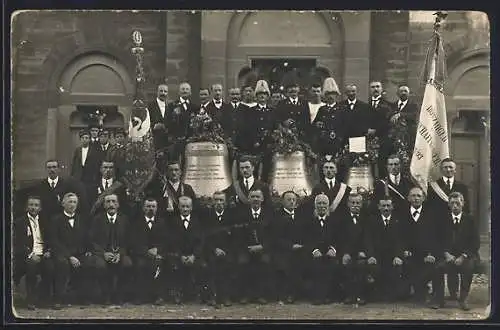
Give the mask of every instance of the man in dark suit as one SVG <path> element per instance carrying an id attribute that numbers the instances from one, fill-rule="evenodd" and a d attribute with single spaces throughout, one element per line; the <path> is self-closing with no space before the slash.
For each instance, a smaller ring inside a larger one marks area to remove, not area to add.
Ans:
<path id="1" fill-rule="evenodd" d="M 441 221 L 441 236 L 443 240 L 442 250 L 444 251 L 444 260 L 439 264 L 439 268 L 442 273 L 439 277 L 440 284 L 436 286 L 440 291 L 436 292 L 436 302 L 440 305 L 444 305 L 444 273 L 454 277 L 460 275 L 460 287 L 458 300 L 460 308 L 465 311 L 470 310 L 467 301 L 473 276 L 474 268 L 479 261 L 479 255 L 480 239 L 476 221 L 469 215 L 464 212 L 464 196 L 459 192 L 452 192 L 449 196 L 449 211 L 442 216 Z"/>
<path id="2" fill-rule="evenodd" d="M 97 151 L 99 148 L 99 136 L 100 128 L 97 122 L 93 121 L 89 124 L 90 140 L 90 144 L 89 142 L 90 147 L 95 148 Z"/>
<path id="3" fill-rule="evenodd" d="M 373 117 L 371 111 L 370 106 L 366 103 L 357 99 L 357 88 L 353 83 L 346 86 L 346 92 L 347 99 L 340 103 L 344 113 L 343 120 L 344 127 L 346 128 L 344 138 L 346 139 L 345 143 L 347 143 L 349 137 L 358 137 L 376 133 L 376 123 L 372 119 Z"/>
<path id="4" fill-rule="evenodd" d="M 164 84 L 160 84 L 157 88 L 157 96 L 155 100 L 149 103 L 148 103 L 147 107 L 149 112 L 150 120 L 153 136 L 155 148 L 156 150 L 161 149 L 167 146 L 168 140 L 167 132 L 168 122 L 168 115 L 167 111 L 168 105 L 168 85 Z"/>
<path id="5" fill-rule="evenodd" d="M 70 302 L 67 289 L 70 281 L 76 292 L 79 303 L 88 303 L 90 287 L 87 285 L 90 274 L 88 269 L 90 253 L 90 247 L 88 243 L 88 221 L 81 215 L 76 213 L 76 209 L 78 204 L 78 196 L 73 193 L 67 193 L 63 198 L 62 204 L 64 209 L 62 213 L 55 216 L 52 221 L 51 228 L 52 251 L 54 259 L 55 269 L 55 298 L 56 306 L 61 306 L 61 304 Z"/>
<path id="6" fill-rule="evenodd" d="M 127 150 L 126 149 L 126 136 L 127 134 L 123 128 L 117 128 L 114 133 L 114 142 L 111 146 L 108 152 L 108 158 L 114 161 L 116 174 L 117 179 L 121 179 L 124 174 L 125 170 L 126 154 Z"/>
<path id="7" fill-rule="evenodd" d="M 405 143 L 407 144 L 409 152 L 412 152 L 414 147 L 414 142 L 416 135 L 416 131 L 417 127 L 419 110 L 417 104 L 410 102 L 409 97 L 410 91 L 409 87 L 405 85 L 399 86 L 397 94 L 399 99 L 394 103 L 388 117 L 389 121 L 389 136 L 392 136 L 392 142 L 393 152 L 396 152 L 395 147 L 395 138 L 396 140 L 395 131 L 398 129 L 403 129 L 398 125 L 404 125 L 406 133 L 404 137 Z"/>
<path id="8" fill-rule="evenodd" d="M 368 250 L 367 252 L 369 273 L 375 279 L 377 292 L 377 298 L 391 302 L 398 298 L 402 293 L 403 256 L 401 232 L 400 227 L 400 220 L 397 212 L 393 212 L 394 208 L 392 200 L 390 196 L 382 196 L 377 200 L 378 212 L 369 217 L 366 226 L 367 242 Z"/>
<path id="9" fill-rule="evenodd" d="M 208 105 L 210 104 L 210 89 L 204 86 L 199 88 L 199 94 L 200 108 L 197 113 L 207 112 Z"/>
<path id="10" fill-rule="evenodd" d="M 179 213 L 170 217 L 169 227 L 175 240 L 171 245 L 175 248 L 174 253 L 179 256 L 173 261 L 175 270 L 173 275 L 174 297 L 175 304 L 179 304 L 191 300 L 199 293 L 204 302 L 214 303 L 210 299 L 210 294 L 208 284 L 208 268 L 203 253 L 202 237 L 204 226 L 199 217 L 193 213 L 193 202 L 191 198 L 187 196 L 181 196 L 179 199 Z"/>
<path id="11" fill-rule="evenodd" d="M 118 197 L 122 212 L 127 214 L 127 201 L 125 185 L 116 178 L 115 165 L 113 161 L 104 159 L 101 163 L 100 168 L 100 179 L 93 187 L 89 193 L 90 213 L 93 216 L 104 211 L 103 205 L 105 196 L 111 193 L 116 194 Z"/>
<path id="12" fill-rule="evenodd" d="M 154 196 L 157 199 L 159 207 L 159 216 L 166 219 L 178 213 L 179 209 L 179 197 L 184 196 L 190 197 L 193 201 L 195 211 L 197 207 L 195 191 L 189 184 L 186 184 L 181 181 L 182 173 L 180 162 L 179 160 L 171 159 L 167 165 L 166 171 L 166 175 L 164 176 L 158 173 L 149 184 L 147 188 L 148 195 Z"/>
<path id="13" fill-rule="evenodd" d="M 339 231 L 343 234 L 340 241 L 339 256 L 341 258 L 345 288 L 345 304 L 356 304 L 363 305 L 366 303 L 367 279 L 367 253 L 369 249 L 367 238 L 367 216 L 361 213 L 361 208 L 363 204 L 363 196 L 352 191 L 348 197 L 348 211 L 339 217 Z M 373 264 L 373 258 L 370 263 Z"/>
<path id="14" fill-rule="evenodd" d="M 340 234 L 338 224 L 335 218 L 330 215 L 328 211 L 329 207 L 329 200 L 326 194 L 318 194 L 314 200 L 314 207 L 313 216 L 306 219 L 304 223 L 305 227 L 304 233 L 305 237 L 303 250 L 304 249 L 309 261 L 309 271 L 312 284 L 311 297 L 314 305 L 329 303 L 331 295 L 335 285 L 334 278 L 339 274 L 338 250 L 340 250 Z"/>
<path id="15" fill-rule="evenodd" d="M 340 94 L 338 87 L 334 79 L 330 77 L 325 79 L 323 89 L 323 93 L 326 104 L 324 104 L 319 108 L 315 117 L 310 123 L 307 133 L 309 143 L 315 152 L 319 153 L 320 156 L 329 155 L 335 156 L 343 146 L 343 138 L 345 127 L 343 127 L 342 116 L 343 111 L 337 102 L 337 99 Z M 311 105 L 309 110 L 311 112 Z"/>
<path id="16" fill-rule="evenodd" d="M 167 124 L 168 140 L 175 144 L 175 149 L 177 155 L 183 152 L 184 144 L 184 140 L 188 135 L 191 116 L 199 110 L 199 105 L 192 104 L 191 97 L 191 87 L 189 83 L 184 82 L 179 85 L 179 98 L 167 106 L 167 118 L 166 122 Z"/>
<path id="17" fill-rule="evenodd" d="M 71 167 L 71 176 L 77 180 L 87 185 L 92 184 L 97 180 L 99 164 L 99 159 L 100 155 L 97 149 L 90 146 L 90 134 L 88 130 L 81 130 L 79 133 L 81 144 L 81 146 L 77 147 L 73 155 Z"/>
<path id="18" fill-rule="evenodd" d="M 110 194 L 104 197 L 104 206 L 105 212 L 97 215 L 92 222 L 89 236 L 92 250 L 92 255 L 89 261 L 96 277 L 99 281 L 102 294 L 101 298 L 106 304 L 110 302 L 120 303 L 130 295 L 132 274 L 132 262 L 129 256 L 129 246 L 133 233 L 130 232 L 129 223 L 127 217 L 119 212 L 119 203 L 117 194 Z M 115 276 L 117 279 L 117 284 L 115 288 L 114 282 Z"/>
<path id="19" fill-rule="evenodd" d="M 237 288 L 239 291 L 240 303 L 245 304 L 250 300 L 256 300 L 262 304 L 267 303 L 268 299 L 273 297 L 273 291 L 274 283 L 272 275 L 271 262 L 271 252 L 270 231 L 269 226 L 272 220 L 272 211 L 263 206 L 264 198 L 263 192 L 258 188 L 252 188 L 249 193 L 250 205 L 240 208 L 237 219 L 241 225 L 246 225 L 235 231 L 235 251 L 237 254 L 237 267 L 238 281 Z"/>
<path id="20" fill-rule="evenodd" d="M 274 216 L 271 225 L 273 252 L 273 263 L 275 266 L 277 276 L 276 281 L 278 292 L 278 300 L 288 303 L 293 303 L 301 289 L 303 276 L 305 268 L 304 264 L 308 257 L 305 252 L 304 246 L 305 220 L 305 215 L 301 212 L 297 212 L 298 195 L 292 191 L 288 191 L 283 193 L 281 198 L 283 207 L 278 210 Z"/>
<path id="21" fill-rule="evenodd" d="M 148 198 L 144 199 L 142 214 L 131 221 L 130 226 L 133 237 L 131 241 L 131 250 L 130 254 L 134 266 L 135 274 L 135 300 L 137 303 L 154 302 L 159 305 L 163 303 L 166 294 L 165 285 L 170 279 L 169 276 L 172 271 L 170 263 L 172 246 L 171 234 L 167 227 L 166 220 L 157 216 L 158 202 L 153 198 Z"/>
<path id="22" fill-rule="evenodd" d="M 255 101 L 256 94 L 255 91 L 255 85 L 250 82 L 246 82 L 242 87 L 242 103 L 249 108 L 255 107 L 257 104 Z"/>
<path id="23" fill-rule="evenodd" d="M 220 123 L 226 137 L 228 138 L 232 138 L 233 126 L 232 128 L 233 120 L 232 116 L 233 112 L 232 106 L 222 101 L 222 93 L 223 89 L 222 85 L 217 83 L 212 85 L 211 89 L 212 93 L 212 100 L 208 104 L 206 108 L 209 115 L 215 120 Z"/>
<path id="24" fill-rule="evenodd" d="M 378 179 L 375 183 L 373 201 L 377 204 L 380 199 L 390 195 L 392 201 L 392 205 L 396 213 L 400 214 L 408 209 L 408 202 L 407 198 L 409 190 L 413 185 L 410 179 L 402 175 L 401 170 L 401 160 L 397 154 L 392 154 L 387 159 L 386 167 L 388 175 L 385 177 Z"/>
<path id="25" fill-rule="evenodd" d="M 64 195 L 69 192 L 75 192 L 81 200 L 87 200 L 87 195 L 85 187 L 82 183 L 76 180 L 72 180 L 72 178 L 64 178 L 59 176 L 60 170 L 60 165 L 58 160 L 51 160 L 46 161 L 47 177 L 35 185 L 32 193 L 35 195 L 40 196 L 42 203 L 42 208 L 41 213 L 43 217 L 50 221 L 53 216 L 62 212 L 62 207 L 61 202 Z M 82 204 L 77 211 L 84 213 L 88 211 Z"/>
<path id="26" fill-rule="evenodd" d="M 240 135 L 240 130 L 244 130 L 247 122 L 248 111 L 249 107 L 241 102 L 241 94 L 239 88 L 231 88 L 229 91 L 230 98 L 231 100 L 230 105 L 232 108 L 232 124 L 231 126 L 233 130 L 232 135 L 233 139 L 233 143 L 239 148 L 239 140 L 245 139 L 244 135 Z"/>
<path id="27" fill-rule="evenodd" d="M 337 167 L 334 161 L 330 158 L 323 163 L 322 168 L 324 178 L 314 187 L 311 194 L 311 199 L 320 194 L 324 194 L 327 195 L 330 202 L 329 213 L 335 218 L 347 211 L 347 205 L 348 197 L 352 189 L 336 178 L 337 172 Z"/>
<path id="28" fill-rule="evenodd" d="M 256 188 L 262 191 L 264 195 L 264 204 L 269 205 L 270 203 L 270 191 L 269 187 L 266 183 L 259 180 L 254 177 L 255 169 L 252 158 L 247 156 L 242 156 L 239 160 L 239 171 L 240 175 L 239 180 L 233 183 L 232 191 L 232 195 L 235 199 L 236 205 L 240 206 L 244 205 L 246 206 L 250 205 L 249 195 L 249 191 Z"/>
<path id="29" fill-rule="evenodd" d="M 14 249 L 13 253 L 14 283 L 18 286 L 22 277 L 26 274 L 26 300 L 28 309 L 34 310 L 36 305 L 50 302 L 51 296 L 50 288 L 52 287 L 53 271 L 53 264 L 51 258 L 51 247 L 49 238 L 49 226 L 48 219 L 40 213 L 42 206 L 40 197 L 33 196 L 29 196 L 27 200 L 26 207 L 27 213 L 14 221 L 14 231 L 13 241 Z M 42 281 L 41 286 L 44 290 L 40 296 L 36 292 L 38 274 L 42 274 Z"/>
<path id="30" fill-rule="evenodd" d="M 427 287 L 427 283 L 432 280 L 434 292 L 439 292 L 438 272 L 436 270 L 436 265 L 440 260 L 438 229 L 437 225 L 439 214 L 437 214 L 430 208 L 423 204 L 425 199 L 423 190 L 418 187 L 410 188 L 408 199 L 411 206 L 401 215 L 401 234 L 403 246 L 404 277 L 414 289 L 414 297 L 417 302 L 422 302 L 426 300 Z"/>
<path id="31" fill-rule="evenodd" d="M 218 191 L 213 194 L 213 208 L 209 209 L 205 217 L 206 221 L 206 236 L 204 240 L 204 247 L 206 258 L 209 264 L 211 275 L 211 284 L 213 287 L 218 305 L 230 306 L 234 279 L 232 275 L 235 259 L 233 236 L 234 226 L 236 222 L 236 214 L 234 208 L 228 208 L 225 193 Z"/>
<path id="32" fill-rule="evenodd" d="M 275 110 L 275 116 L 276 124 L 293 121 L 298 129 L 300 138 L 304 138 L 304 133 L 310 121 L 310 115 L 307 102 L 299 98 L 298 96 L 300 88 L 297 82 L 293 81 L 287 82 L 285 87 L 287 98 L 279 103 Z"/>

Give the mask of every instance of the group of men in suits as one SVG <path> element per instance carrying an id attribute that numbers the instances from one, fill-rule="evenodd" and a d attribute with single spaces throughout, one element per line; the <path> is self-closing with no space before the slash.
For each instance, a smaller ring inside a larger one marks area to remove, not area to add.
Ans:
<path id="1" fill-rule="evenodd" d="M 443 178 L 430 185 L 427 196 L 401 175 L 401 161 L 395 154 L 387 158 L 388 176 L 377 181 L 372 208 L 365 208 L 362 196 L 352 191 L 338 176 L 336 163 L 328 159 L 322 165 L 322 178 L 313 189 L 310 199 L 299 202 L 296 194 L 290 190 L 281 196 L 281 206 L 274 208 L 270 201 L 270 187 L 256 176 L 252 157 L 244 157 L 239 160 L 239 180 L 229 189 L 214 193 L 212 207 L 206 208 L 200 205 L 191 186 L 182 182 L 182 170 L 178 161 L 168 162 L 165 177 L 158 177 L 148 185 L 140 213 L 127 208 L 127 195 L 124 187 L 117 183 L 113 161 L 101 161 L 100 176 L 93 196 L 74 178 L 66 179 L 58 176 L 58 161 L 47 161 L 47 178 L 40 182 L 27 200 L 25 214 L 15 220 L 14 241 L 14 277 L 17 283 L 25 274 L 30 309 L 45 301 L 59 309 L 71 299 L 68 292 L 76 292 L 78 302 L 155 302 L 160 304 L 169 299 L 177 303 L 190 301 L 199 296 L 203 302 L 217 306 L 253 301 L 264 303 L 278 299 L 286 303 L 305 298 L 318 305 L 341 299 L 348 304 L 364 304 L 368 299 L 402 299 L 412 292 L 415 300 L 424 301 L 428 295 L 427 283 L 431 280 L 433 289 L 431 307 L 438 308 L 444 305 L 443 275 L 448 273 L 448 289 L 463 309 L 468 309 L 467 300 L 474 267 L 478 260 L 479 239 L 476 220 L 468 215 L 468 188 L 454 178 L 456 165 L 450 158 L 442 161 Z M 37 273 L 42 275 L 41 292 L 36 292 Z"/>

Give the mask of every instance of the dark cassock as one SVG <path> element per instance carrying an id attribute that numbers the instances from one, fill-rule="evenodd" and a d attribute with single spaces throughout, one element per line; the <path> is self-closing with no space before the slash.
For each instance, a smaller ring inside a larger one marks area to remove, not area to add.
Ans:
<path id="1" fill-rule="evenodd" d="M 206 110 L 210 116 L 220 124 L 223 130 L 226 137 L 231 139 L 233 135 L 233 109 L 231 105 L 225 102 L 221 99 L 219 100 L 213 99 L 207 104 Z"/>
<path id="2" fill-rule="evenodd" d="M 234 231 L 237 230 L 235 226 L 237 222 L 237 211 L 233 208 L 226 207 L 222 209 L 209 208 L 204 216 L 206 238 L 204 240 L 204 253 L 209 264 L 211 277 L 210 282 L 216 297 L 217 303 L 227 305 L 234 293 L 235 282 L 235 277 L 233 273 L 236 257 L 234 246 Z"/>
<path id="3" fill-rule="evenodd" d="M 131 241 L 131 249 L 130 256 L 132 260 L 135 272 L 135 299 L 139 302 L 154 302 L 158 299 L 164 299 L 167 295 L 166 285 L 171 278 L 173 269 L 171 265 L 173 257 L 171 253 L 175 249 L 171 246 L 173 241 L 172 234 L 168 227 L 166 220 L 154 214 L 144 214 L 143 212 L 130 221 L 130 227 L 134 237 Z M 156 203 L 146 199 L 145 203 Z M 150 250 L 155 250 L 153 254 Z"/>
<path id="4" fill-rule="evenodd" d="M 423 302 L 427 292 L 427 282 L 432 281 L 435 293 L 440 291 L 439 285 L 438 274 L 435 267 L 442 257 L 442 251 L 439 244 L 438 230 L 439 214 L 436 214 L 430 207 L 414 204 L 407 208 L 400 216 L 401 222 L 401 234 L 403 245 L 403 250 L 411 253 L 404 255 L 404 278 L 414 287 L 415 299 Z M 435 257 L 435 262 L 425 262 L 425 257 L 429 261 L 429 256 Z M 412 194 L 413 188 L 409 194 Z M 420 190 L 415 188 L 419 192 Z"/>
<path id="5" fill-rule="evenodd" d="M 38 214 L 27 213 L 15 219 L 13 225 L 13 256 L 14 284 L 19 285 L 22 277 L 26 275 L 25 279 L 26 283 L 26 297 L 28 305 L 33 305 L 39 302 L 51 301 L 51 291 L 54 272 L 52 259 L 44 257 L 44 254 L 51 251 L 51 243 L 49 237 L 50 225 L 48 217 Z M 41 285 L 42 291 L 37 293 L 37 275 L 41 275 L 42 282 Z"/>
<path id="6" fill-rule="evenodd" d="M 436 287 L 437 302 L 444 303 L 444 272 L 453 277 L 460 275 L 460 287 L 457 281 L 452 284 L 448 283 L 448 287 L 453 299 L 458 299 L 461 308 L 465 310 L 469 309 L 466 302 L 469 294 L 475 267 L 480 261 L 479 253 L 480 243 L 480 238 L 476 220 L 464 212 L 457 210 L 457 214 L 449 210 L 441 219 L 441 234 L 440 236 L 443 241 L 443 248 L 445 255 L 445 260 L 439 264 L 440 271 L 439 280 L 440 284 Z M 457 265 L 455 260 L 446 260 L 447 253 L 454 257 L 462 259 L 461 265 Z M 455 200 L 460 200 L 456 197 Z"/>
<path id="7" fill-rule="evenodd" d="M 130 226 L 128 218 L 120 212 L 110 214 L 104 211 L 93 218 L 89 235 L 92 252 L 90 259 L 90 264 L 93 269 L 95 278 L 98 280 L 102 294 L 101 299 L 105 302 L 111 300 L 119 302 L 123 299 L 129 298 L 132 290 L 132 262 L 129 255 L 130 251 L 130 241 L 134 238 L 133 234 L 130 230 Z M 119 261 L 115 263 L 111 259 L 105 260 L 111 252 L 114 256 L 119 255 Z M 117 285 L 113 285 L 115 276 L 118 280 Z"/>
<path id="8" fill-rule="evenodd" d="M 86 302 L 90 298 L 89 294 L 92 290 L 88 280 L 91 276 L 89 265 L 89 255 L 90 249 L 88 233 L 89 231 L 89 220 L 80 214 L 64 212 L 55 216 L 51 225 L 51 230 L 52 250 L 55 267 L 55 296 L 59 303 L 67 302 L 67 295 L 68 289 L 67 285 L 70 281 L 75 290 L 80 301 Z M 80 266 L 75 267 L 71 264 L 70 257 L 74 257 L 80 262 Z"/>

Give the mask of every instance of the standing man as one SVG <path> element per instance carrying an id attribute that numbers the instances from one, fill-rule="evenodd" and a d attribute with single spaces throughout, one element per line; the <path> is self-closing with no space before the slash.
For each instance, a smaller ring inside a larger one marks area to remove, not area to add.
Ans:
<path id="1" fill-rule="evenodd" d="M 326 155 L 335 156 L 343 146 L 343 139 L 345 127 L 343 125 L 342 116 L 343 110 L 337 102 L 340 92 L 335 80 L 331 77 L 325 79 L 323 89 L 323 94 L 326 104 L 322 104 L 317 111 L 317 113 L 313 119 L 312 116 L 307 135 L 310 136 L 310 144 L 314 151 L 318 153 L 322 157 Z M 315 89 L 315 94 L 321 89 Z"/>
<path id="2" fill-rule="evenodd" d="M 407 198 L 409 190 L 413 185 L 410 179 L 402 175 L 401 170 L 401 161 L 398 155 L 394 154 L 387 157 L 387 176 L 376 181 L 374 191 L 374 200 L 378 205 L 378 201 L 386 196 L 390 196 L 392 201 L 392 205 L 396 213 L 400 214 L 406 210 L 408 206 L 408 202 Z"/>
<path id="3" fill-rule="evenodd" d="M 397 152 L 393 149 L 396 147 L 395 140 L 398 138 L 403 138 L 410 153 L 413 151 L 416 134 L 418 116 L 419 112 L 417 105 L 409 100 L 410 88 L 405 85 L 400 85 L 397 93 L 398 99 L 392 106 L 392 108 L 389 114 L 389 134 L 392 138 L 392 142 L 393 152 Z M 405 134 L 401 137 L 395 133 L 400 130 L 404 130 Z"/>
<path id="4" fill-rule="evenodd" d="M 439 227 L 435 217 L 436 213 L 430 208 L 424 205 L 424 195 L 423 190 L 419 187 L 415 187 L 410 189 L 408 198 L 410 206 L 401 218 L 401 235 L 403 244 L 404 270 L 404 277 L 414 288 L 416 302 L 424 302 L 426 299 L 427 287 L 427 283 L 432 280 L 434 294 L 440 291 L 439 275 L 436 266 L 440 261 L 442 253 L 440 253 L 438 231 Z M 433 302 L 433 304 L 437 303 L 439 308 L 442 302 Z"/>
<path id="5" fill-rule="evenodd" d="M 255 172 L 255 168 L 253 162 L 251 158 L 247 156 L 242 156 L 239 161 L 239 172 L 240 176 L 238 181 L 234 182 L 233 185 L 236 203 L 238 205 L 250 205 L 249 192 L 254 189 L 260 189 L 263 193 L 264 199 L 264 203 L 269 206 L 270 200 L 270 189 L 268 185 L 264 182 L 259 180 L 254 177 Z"/>
<path id="6" fill-rule="evenodd" d="M 213 195 L 214 207 L 209 209 L 206 217 L 207 227 L 206 231 L 208 234 L 204 241 L 205 243 L 205 252 L 209 265 L 211 276 L 211 284 L 213 287 L 218 305 L 231 306 L 230 300 L 233 294 L 232 290 L 234 286 L 234 277 L 232 273 L 235 262 L 235 258 L 233 233 L 235 229 L 234 226 L 237 220 L 234 209 L 228 208 L 225 193 L 217 190 Z"/>
<path id="7" fill-rule="evenodd" d="M 172 241 L 170 230 L 168 230 L 166 220 L 157 216 L 158 202 L 153 198 L 145 198 L 143 203 L 142 214 L 131 222 L 130 227 L 134 237 L 131 242 L 131 251 L 130 255 L 134 266 L 135 274 L 135 299 L 136 303 L 153 302 L 157 304 L 162 304 L 166 291 L 164 285 L 170 280 L 169 275 L 171 272 L 170 258 L 168 254 L 172 249 L 171 245 Z"/>
<path id="8" fill-rule="evenodd" d="M 249 108 L 255 107 L 257 104 L 254 100 L 255 93 L 254 92 L 254 86 L 253 86 L 249 84 L 245 84 L 242 88 L 242 95 L 243 93 L 242 99 L 242 103 Z"/>
<path id="9" fill-rule="evenodd" d="M 230 104 L 232 108 L 232 126 L 233 132 L 232 130 L 233 143 L 238 147 L 238 142 L 237 138 L 241 138 L 238 131 L 244 127 L 248 116 L 248 109 L 250 108 L 241 102 L 241 94 L 239 88 L 230 88 L 229 93 L 231 100 Z"/>
<path id="10" fill-rule="evenodd" d="M 26 291 L 27 309 L 34 310 L 35 306 L 47 302 L 51 299 L 51 291 L 53 275 L 53 264 L 51 258 L 51 247 L 48 238 L 50 225 L 47 217 L 40 214 L 42 207 L 41 198 L 36 196 L 29 196 L 26 205 L 26 214 L 14 221 L 14 258 L 13 262 L 14 272 L 14 282 L 18 286 L 22 277 L 26 274 Z M 38 274 L 42 274 L 42 284 L 44 297 L 37 296 L 36 291 Z"/>
<path id="11" fill-rule="evenodd" d="M 369 249 L 367 238 L 367 220 L 366 216 L 361 214 L 361 209 L 363 202 L 363 196 L 356 193 L 351 193 L 348 197 L 348 211 L 339 219 L 339 230 L 342 235 L 339 252 L 342 260 L 345 288 L 346 297 L 344 301 L 345 304 L 355 304 L 364 305 L 366 302 L 367 265 L 371 265 L 376 264 L 374 258 L 368 258 L 367 253 Z"/>
<path id="12" fill-rule="evenodd" d="M 386 301 L 392 302 L 399 298 L 402 293 L 403 256 L 401 232 L 400 226 L 401 219 L 398 218 L 398 214 L 393 212 L 394 208 L 392 200 L 390 196 L 382 196 L 378 199 L 378 212 L 372 215 L 368 220 L 366 228 L 368 247 L 367 256 L 371 263 L 368 267 L 368 271 L 375 279 L 378 291 L 378 297 Z"/>
<path id="13" fill-rule="evenodd" d="M 93 122 L 92 121 L 89 125 L 90 137 L 90 146 L 97 149 L 98 151 L 99 147 L 99 136 L 100 128 L 97 123 Z"/>
<path id="14" fill-rule="evenodd" d="M 351 188 L 344 183 L 339 181 L 336 177 L 337 171 L 337 167 L 335 163 L 332 159 L 326 159 L 322 167 L 324 177 L 313 189 L 311 194 L 312 198 L 320 194 L 324 194 L 328 196 L 328 198 L 331 203 L 329 207 L 329 211 L 332 216 L 336 218 L 347 211 L 347 203 Z"/>
<path id="15" fill-rule="evenodd" d="M 436 292 L 436 298 L 437 306 L 444 305 L 444 273 L 454 277 L 460 276 L 460 285 L 459 296 L 453 298 L 458 298 L 460 308 L 465 311 L 470 310 L 467 301 L 473 276 L 474 268 L 479 261 L 479 253 L 480 241 L 478 228 L 475 220 L 469 215 L 464 212 L 464 196 L 459 192 L 452 192 L 449 196 L 449 210 L 446 215 L 442 218 L 442 225 L 441 233 L 444 240 L 443 248 L 444 252 L 444 261 L 439 264 L 439 270 L 443 273 L 439 275 L 440 284 L 436 287 L 441 291 Z M 458 282 L 456 282 L 457 287 L 453 288 L 449 287 L 454 293 L 458 288 Z"/>
<path id="16" fill-rule="evenodd" d="M 119 211 L 119 203 L 117 195 L 112 193 L 104 197 L 104 208 L 105 212 L 99 214 L 93 219 L 89 235 L 92 252 L 90 263 L 96 277 L 99 281 L 102 295 L 101 297 L 105 304 L 112 302 L 119 303 L 128 298 L 131 290 L 132 270 L 132 262 L 129 256 L 129 238 L 131 235 L 128 218 Z M 113 279 L 117 278 L 116 287 Z"/>
<path id="17" fill-rule="evenodd" d="M 179 212 L 179 198 L 182 196 L 186 196 L 190 197 L 196 207 L 196 196 L 192 187 L 188 184 L 186 184 L 181 181 L 182 173 L 181 165 L 179 160 L 172 159 L 168 162 L 166 170 L 166 175 L 157 174 L 146 189 L 151 196 L 155 196 L 158 202 L 158 206 L 160 211 L 159 216 L 166 219 Z"/>
<path id="18" fill-rule="evenodd" d="M 167 110 L 168 106 L 168 86 L 165 84 L 160 84 L 157 88 L 157 95 L 155 100 L 151 102 L 147 105 L 149 113 L 152 130 L 153 137 L 156 150 L 161 149 L 167 146 L 168 142 L 167 129 L 169 127 L 168 122 L 168 114 Z"/>
<path id="19" fill-rule="evenodd" d="M 167 106 L 167 122 L 168 124 L 167 129 L 170 142 L 171 140 L 176 146 L 175 151 L 179 156 L 183 151 L 184 145 L 184 141 L 188 134 L 191 115 L 197 112 L 199 108 L 199 106 L 192 104 L 191 97 L 192 93 L 190 83 L 184 82 L 179 85 L 179 98 Z"/>
<path id="20" fill-rule="evenodd" d="M 199 91 L 200 107 L 199 113 L 207 112 L 207 109 L 210 103 L 210 92 L 209 88 L 201 87 Z"/>
<path id="21" fill-rule="evenodd" d="M 212 96 L 212 100 L 208 103 L 207 107 L 207 111 L 211 117 L 220 123 L 223 130 L 227 138 L 232 138 L 232 130 L 233 132 L 232 123 L 232 115 L 233 111 L 231 106 L 223 101 L 222 97 L 223 87 L 221 83 L 216 83 L 211 86 Z"/>
<path id="22" fill-rule="evenodd" d="M 276 213 L 271 224 L 273 248 L 273 261 L 276 271 L 276 283 L 278 290 L 278 296 L 279 300 L 290 304 L 293 303 L 301 289 L 304 270 L 306 269 L 304 265 L 307 255 L 304 248 L 305 236 L 305 215 L 297 211 L 298 201 L 298 197 L 296 193 L 292 191 L 288 191 L 283 193 L 281 198 L 282 206 Z"/>
<path id="23" fill-rule="evenodd" d="M 78 204 L 78 196 L 73 193 L 68 193 L 64 195 L 62 203 L 64 209 L 62 213 L 57 215 L 53 218 L 51 231 L 52 249 L 55 266 L 55 293 L 56 305 L 64 304 L 69 302 L 67 294 L 68 285 L 70 281 L 76 290 L 78 301 L 84 303 L 88 302 L 88 293 L 90 289 L 88 285 L 88 279 L 91 274 L 88 268 L 90 253 L 90 248 L 88 240 L 89 221 L 75 212 Z"/>
<path id="24" fill-rule="evenodd" d="M 348 142 L 348 138 L 355 137 L 365 136 L 369 134 L 375 134 L 376 130 L 376 123 L 373 122 L 370 110 L 370 106 L 366 103 L 357 99 L 357 87 L 353 84 L 348 84 L 346 87 L 346 93 L 347 99 L 341 102 L 341 106 L 344 110 L 343 122 L 345 129 L 346 127 L 345 134 L 346 143 Z"/>
<path id="25" fill-rule="evenodd" d="M 272 211 L 263 207 L 264 195 L 261 189 L 253 188 L 249 193 L 250 205 L 241 208 L 237 220 L 244 226 L 236 231 L 235 244 L 235 250 L 237 254 L 237 269 L 239 282 L 237 286 L 240 292 L 240 303 L 245 304 L 250 300 L 256 300 L 261 304 L 265 304 L 272 295 L 271 293 L 274 283 L 271 268 L 271 247 L 269 227 L 272 220 Z"/>
<path id="26" fill-rule="evenodd" d="M 304 248 L 309 260 L 310 268 L 310 275 L 313 287 L 311 292 L 313 304 L 317 305 L 329 303 L 334 283 L 334 279 L 337 274 L 339 269 L 338 262 L 338 253 L 340 253 L 340 244 L 339 240 L 341 232 L 338 229 L 338 223 L 335 218 L 329 212 L 329 200 L 327 195 L 323 194 L 318 194 L 314 200 L 314 207 L 312 219 L 306 222 L 307 230 L 303 230 L 306 236 Z"/>
<path id="27" fill-rule="evenodd" d="M 96 181 L 98 172 L 100 155 L 98 149 L 90 146 L 90 135 L 89 131 L 84 129 L 79 132 L 81 145 L 75 149 L 73 156 L 71 167 L 71 176 L 77 180 L 88 186 Z"/>
<path id="28" fill-rule="evenodd" d="M 300 100 L 298 95 L 300 90 L 298 83 L 294 81 L 290 81 L 285 84 L 286 95 L 286 99 L 279 103 L 275 111 L 275 116 L 277 123 L 286 123 L 287 126 L 290 126 L 290 122 L 294 122 L 299 132 L 299 137 L 303 138 L 304 131 L 310 122 L 310 116 L 307 103 L 301 99 Z"/>

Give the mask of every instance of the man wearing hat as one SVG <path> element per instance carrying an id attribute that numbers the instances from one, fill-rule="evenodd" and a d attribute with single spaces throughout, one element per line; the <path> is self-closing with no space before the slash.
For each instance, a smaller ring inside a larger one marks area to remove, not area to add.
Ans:
<path id="1" fill-rule="evenodd" d="M 288 126 L 292 121 L 296 124 L 300 135 L 303 135 L 305 129 L 310 121 L 310 118 L 307 103 L 299 98 L 298 94 L 300 90 L 299 85 L 293 72 L 284 78 L 284 85 L 286 92 L 286 98 L 277 105 L 276 112 L 276 119 L 278 123 L 287 123 Z"/>
<path id="2" fill-rule="evenodd" d="M 340 94 L 338 86 L 332 77 L 325 78 L 323 89 L 323 96 L 326 103 L 319 107 L 315 115 L 315 117 L 310 104 L 309 108 L 311 119 L 307 136 L 310 136 L 310 143 L 313 150 L 322 156 L 327 154 L 334 156 L 341 149 L 343 136 L 342 113 L 342 108 L 338 105 L 337 100 Z M 315 87 L 311 88 L 316 92 L 321 91 L 320 87 Z"/>

